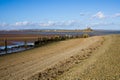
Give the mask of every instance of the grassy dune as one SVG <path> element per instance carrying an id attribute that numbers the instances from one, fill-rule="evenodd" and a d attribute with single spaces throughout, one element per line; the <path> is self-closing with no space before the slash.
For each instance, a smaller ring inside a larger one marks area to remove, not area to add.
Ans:
<path id="1" fill-rule="evenodd" d="M 120 78 L 120 65 L 119 61 L 120 57 L 120 35 L 110 35 L 108 36 L 97 36 L 88 38 L 80 39 L 74 39 L 63 41 L 57 42 L 41 47 L 37 48 L 27 51 L 19 53 L 4 56 L 0 56 L 0 80 L 23 80 L 21 79 L 28 80 L 119 80 Z"/>

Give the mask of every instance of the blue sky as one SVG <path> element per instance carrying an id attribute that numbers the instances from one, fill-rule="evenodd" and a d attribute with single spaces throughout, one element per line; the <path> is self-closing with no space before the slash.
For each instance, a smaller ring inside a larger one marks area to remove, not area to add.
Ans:
<path id="1" fill-rule="evenodd" d="M 120 30 L 120 4 L 119 6 L 120 0 L 0 0 L 0 30 L 22 29 L 82 29 L 87 27 L 91 27 L 95 29 L 109 29 Z"/>

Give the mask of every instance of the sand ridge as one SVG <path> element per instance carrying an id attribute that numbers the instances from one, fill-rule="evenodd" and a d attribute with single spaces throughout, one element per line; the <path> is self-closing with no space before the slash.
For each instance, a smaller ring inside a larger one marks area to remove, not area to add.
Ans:
<path id="1" fill-rule="evenodd" d="M 119 61 L 120 57 L 120 44 L 119 39 L 120 41 L 120 35 L 110 35 L 108 36 L 104 36 L 105 40 L 101 47 L 99 47 L 99 49 L 94 52 L 93 52 L 92 56 L 91 56 L 87 59 L 85 59 L 80 63 L 76 65 L 74 65 L 71 69 L 60 76 L 59 76 L 54 80 L 120 80 L 120 65 Z"/>

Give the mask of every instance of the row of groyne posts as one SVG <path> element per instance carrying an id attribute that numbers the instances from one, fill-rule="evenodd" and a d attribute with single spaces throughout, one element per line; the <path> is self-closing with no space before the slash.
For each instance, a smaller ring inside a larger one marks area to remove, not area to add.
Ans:
<path id="1" fill-rule="evenodd" d="M 0 55 L 4 54 L 17 52 L 29 49 L 33 47 L 33 45 L 27 45 L 27 40 L 21 41 L 24 43 L 22 44 L 18 43 L 20 44 L 15 43 L 17 44 L 13 43 L 15 42 L 22 42 L 20 41 L 15 41 L 17 40 L 13 41 L 15 40 L 10 40 L 6 38 L 7 39 L 5 39 L 1 41 L 4 45 L 5 46 L 0 46 Z M 9 42 L 14 42 L 10 44 L 9 43 Z M 28 47 L 29 47 L 29 48 L 28 49 Z"/>
<path id="2" fill-rule="evenodd" d="M 38 38 L 38 40 L 34 42 L 34 46 L 35 45 L 34 47 L 37 47 L 47 44 L 53 42 L 65 40 L 69 39 L 78 38 L 86 38 L 90 36 L 88 34 L 84 34 L 82 35 L 68 35 L 60 36 L 48 37 Z"/>
<path id="3" fill-rule="evenodd" d="M 38 39 L 34 41 L 34 45 L 27 45 L 27 41 L 29 40 L 24 40 L 24 45 L 22 45 L 23 48 L 24 46 L 24 50 L 27 50 L 33 48 L 39 47 L 49 43 L 60 41 L 69 39 L 78 38 L 86 38 L 90 36 L 88 34 L 84 34 L 79 36 L 78 34 L 77 36 L 69 35 L 60 36 L 58 35 L 50 37 L 48 36 L 40 37 L 36 38 Z M 4 47 L 5 45 L 4 51 L 6 55 L 8 52 L 8 41 L 10 40 L 6 39 L 4 41 Z M 17 48 L 21 48 L 21 46 L 19 46 L 15 47 Z M 10 52 L 12 53 L 15 51 Z M 14 50 L 14 49 L 13 48 L 13 50 Z M 1 51 L 0 50 L 0 52 L 1 52 Z M 18 52 L 19 52 L 19 51 L 18 50 Z"/>

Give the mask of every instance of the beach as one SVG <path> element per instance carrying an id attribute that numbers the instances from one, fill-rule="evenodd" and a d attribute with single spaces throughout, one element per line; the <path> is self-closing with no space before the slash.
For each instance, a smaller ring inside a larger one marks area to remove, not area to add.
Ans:
<path id="1" fill-rule="evenodd" d="M 0 56 L 0 80 L 90 80 L 96 79 L 99 80 L 105 79 L 106 80 L 119 80 L 120 78 L 120 68 L 119 70 L 120 65 L 119 61 L 120 57 L 120 53 L 119 55 L 120 50 L 119 47 L 120 49 L 119 43 L 120 45 L 119 39 L 120 41 L 120 35 L 109 35 L 105 36 L 97 36 L 86 38 L 69 39 L 69 40 L 55 42 L 41 47 L 36 48 L 26 51 L 8 55 Z"/>

